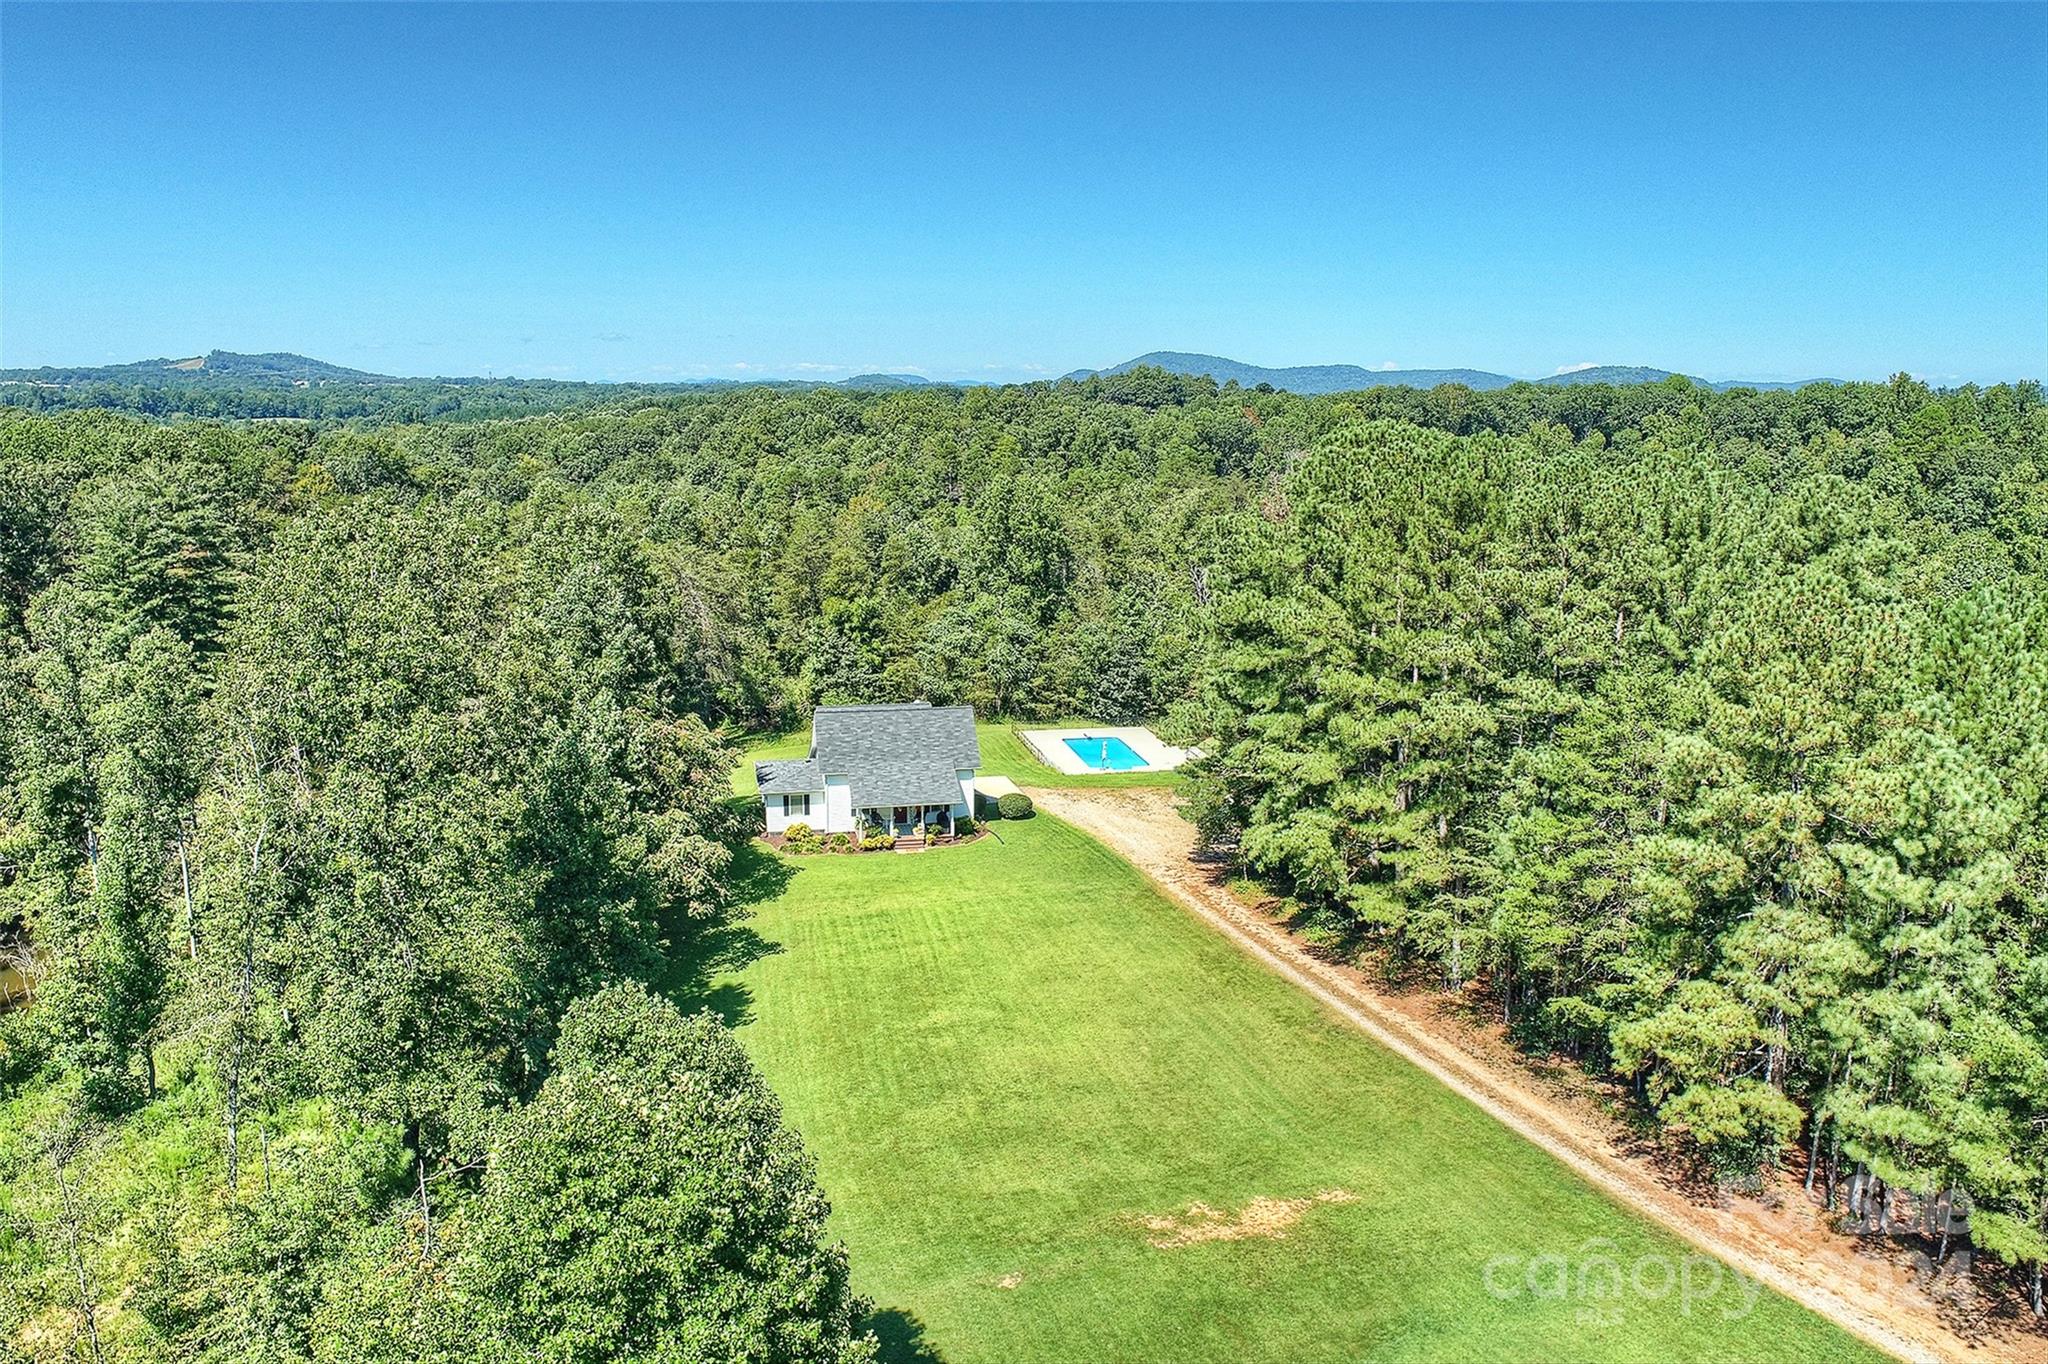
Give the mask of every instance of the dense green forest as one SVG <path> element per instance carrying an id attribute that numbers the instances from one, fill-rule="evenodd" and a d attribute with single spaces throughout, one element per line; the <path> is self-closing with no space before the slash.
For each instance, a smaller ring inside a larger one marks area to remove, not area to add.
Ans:
<path id="1" fill-rule="evenodd" d="M 1476 980 L 1520 1039 L 1628 1080 L 1646 1107 L 1724 1172 L 1753 1172 L 1798 1142 L 1828 1197 L 1888 1210 L 1888 1188 L 1968 1208 L 1975 1246 L 2025 1270 L 2037 1314 L 2048 1243 L 2048 543 L 2048 416 L 2036 387 L 1941 395 L 1902 383 L 1835 391 L 1811 420 L 1776 420 L 1809 401 L 1709 403 L 1683 411 L 1462 436 L 1386 420 L 1347 426 L 1301 460 L 1235 528 L 1212 576 L 1214 644 L 1195 730 L 1210 748 L 1193 791 L 1197 820 L 1289 898 L 1304 926 L 1347 950 L 1378 948 L 1456 991 Z"/>
<path id="2" fill-rule="evenodd" d="M 1522 1041 L 1618 1076 L 1692 1150 L 1734 1172 L 1806 1150 L 1846 1201 L 1887 1186 L 1967 1196 L 1974 1240 L 2036 1286 L 2048 1246 L 2048 408 L 2037 385 L 1936 393 L 1915 382 L 1710 394 L 1688 385 L 1399 389 L 1309 398 L 1144 370 L 1076 382 L 968 390 L 740 390 L 639 395 L 507 419 L 492 405 L 427 412 L 408 389 L 365 389 L 317 421 L 217 421 L 232 387 L 124 411 L 0 409 L 0 936 L 42 968 L 35 1005 L 0 1015 L 0 1331 L 33 1357 L 121 1359 L 748 1358 L 861 1359 L 874 1353 L 810 1164 L 729 1033 L 687 1005 L 695 946 L 754 893 L 731 852 L 746 830 L 728 795 L 734 737 L 796 723 L 816 701 L 928 698 L 1006 716 L 1147 719 L 1206 750 L 1188 791 L 1202 833 L 1235 852 L 1337 950 L 1378 951 L 1488 997 Z"/>
<path id="3" fill-rule="evenodd" d="M 706 390 L 704 385 L 662 384 L 607 384 L 535 379 L 467 379 L 329 378 L 301 385 L 288 382 L 252 383 L 244 376 L 189 378 L 171 383 L 154 375 L 113 377 L 97 371 L 75 372 L 57 370 L 47 378 L 0 380 L 0 403 L 35 411 L 110 410 L 176 420 L 258 420 L 351 421 L 372 423 L 486 420 L 657 399 Z"/>

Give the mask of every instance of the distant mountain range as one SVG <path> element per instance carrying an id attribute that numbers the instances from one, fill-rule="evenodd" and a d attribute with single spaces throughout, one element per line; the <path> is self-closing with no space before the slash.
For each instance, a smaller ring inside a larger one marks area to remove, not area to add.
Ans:
<path id="1" fill-rule="evenodd" d="M 0 370 L 0 381 L 65 385 L 94 383 L 232 385 L 302 387 L 332 384 L 365 385 L 440 383 L 476 384 L 493 381 L 475 377 L 409 378 L 349 368 L 292 353 L 247 354 L 215 350 L 201 356 L 182 358 L 165 357 L 112 365 Z M 774 380 L 770 382 L 867 390 L 889 390 L 925 386 L 934 381 L 915 374 L 866 373 L 842 381 Z M 708 379 L 699 381 L 640 384 L 635 387 L 693 387 L 709 385 L 731 386 L 740 380 Z"/>
<path id="2" fill-rule="evenodd" d="M 1719 392 L 1735 388 L 1794 389 L 1831 380 L 1713 382 L 1642 366 L 1593 366 L 1527 380 L 1475 369 L 1368 369 L 1354 365 L 1327 365 L 1266 368 L 1212 355 L 1162 351 L 1148 353 L 1103 370 L 1076 370 L 1063 377 L 1073 379 L 1120 374 L 1138 367 L 1155 367 L 1178 373 L 1211 377 L 1220 384 L 1234 380 L 1244 388 L 1264 383 L 1293 393 L 1318 394 L 1390 386 L 1429 388 L 1444 384 L 1461 384 L 1476 390 L 1499 389 L 1522 381 L 1550 387 L 1589 384 L 1633 385 L 1681 377 L 1698 386 Z"/>
<path id="3" fill-rule="evenodd" d="M 915 374 L 870 373 L 852 377 L 839 382 L 836 386 L 865 390 L 888 390 L 927 386 L 934 381 Z"/>
<path id="4" fill-rule="evenodd" d="M 1212 377 L 1220 384 L 1234 380 L 1248 389 L 1264 382 L 1275 388 L 1302 393 L 1327 393 L 1385 386 L 1433 387 L 1453 382 L 1477 389 L 1501 388 L 1516 382 L 1510 377 L 1472 369 L 1373 370 L 1347 364 L 1267 368 L 1206 354 L 1159 351 L 1151 352 L 1103 370 L 1076 370 L 1062 377 L 1073 379 L 1117 375 L 1139 367 L 1154 367 L 1176 373 Z"/>
<path id="5" fill-rule="evenodd" d="M 325 383 L 408 383 L 398 377 L 349 368 L 290 353 L 243 354 L 216 350 L 201 356 L 185 358 L 159 358 L 105 366 L 46 367 L 0 371 L 0 378 L 19 381 L 58 383 L 112 382 L 117 383 L 240 383 L 294 385 Z"/>
<path id="6" fill-rule="evenodd" d="M 151 359 L 118 365 L 0 370 L 0 381 L 50 385 L 109 383 L 128 385 L 176 384 L 295 387 L 434 383 L 471 384 L 491 382 L 480 378 L 407 378 L 345 367 L 291 353 L 244 354 L 216 350 L 199 357 Z M 1268 368 L 1207 354 L 1155 351 L 1103 370 L 1078 369 L 1062 377 L 1073 380 L 1116 375 L 1145 365 L 1251 388 L 1261 384 L 1308 395 L 1391 386 L 1426 388 L 1455 383 L 1479 390 L 1500 389 L 1524 380 L 1478 369 L 1371 369 L 1343 364 Z M 1680 378 L 1718 392 L 1735 388 L 1792 389 L 1833 380 L 1712 382 L 1641 366 L 1594 366 L 1526 380 L 1545 387 L 1596 384 L 1632 385 Z M 902 373 L 869 373 L 838 381 L 786 379 L 768 382 L 814 387 L 829 386 L 865 391 L 886 391 L 942 384 L 973 386 L 983 380 L 949 381 Z M 732 384 L 733 380 L 701 380 L 696 382 L 633 385 L 637 387 L 679 388 Z"/>

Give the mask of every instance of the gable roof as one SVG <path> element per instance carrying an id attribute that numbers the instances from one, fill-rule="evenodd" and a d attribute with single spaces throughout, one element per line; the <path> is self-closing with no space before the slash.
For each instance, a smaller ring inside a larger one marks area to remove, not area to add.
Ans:
<path id="1" fill-rule="evenodd" d="M 814 711 L 812 756 L 824 774 L 852 776 L 865 764 L 931 756 L 953 769 L 979 767 L 980 755 L 972 706 L 936 707 L 922 701 L 892 705 L 823 706 Z"/>
<path id="2" fill-rule="evenodd" d="M 846 777 L 855 807 L 956 803 L 960 798 L 959 770 L 978 768 L 981 762 L 972 706 L 935 707 L 922 701 L 904 704 L 820 707 L 814 714 L 812 753 L 803 763 L 757 764 L 764 794 L 776 791 L 823 790 L 826 777 Z M 800 781 L 808 784 L 800 786 L 782 784 Z"/>

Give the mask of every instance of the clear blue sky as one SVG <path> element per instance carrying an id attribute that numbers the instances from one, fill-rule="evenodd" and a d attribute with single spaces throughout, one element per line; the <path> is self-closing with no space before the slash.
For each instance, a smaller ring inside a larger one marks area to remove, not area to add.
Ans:
<path id="1" fill-rule="evenodd" d="M 291 350 L 384 372 L 638 378 L 852 373 L 875 368 L 1017 379 L 1112 363 L 1153 348 L 1211 351 L 1262 364 L 1468 365 L 1531 377 L 1583 362 L 1645 363 L 1719 377 L 1880 377 L 1903 368 L 1942 381 L 2048 376 L 2048 7 L 736 8 L 456 5 L 8 5 L 0 28 L 0 364 L 95 363 L 209 350 Z"/>

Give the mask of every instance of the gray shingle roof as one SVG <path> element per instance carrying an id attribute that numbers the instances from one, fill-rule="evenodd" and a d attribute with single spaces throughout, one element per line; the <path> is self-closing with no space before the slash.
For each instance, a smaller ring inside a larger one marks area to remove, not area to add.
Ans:
<path id="1" fill-rule="evenodd" d="M 809 759 L 756 762 L 755 769 L 758 787 L 762 794 L 795 793 L 814 793 L 823 791 L 824 783 L 813 762 Z"/>
<path id="2" fill-rule="evenodd" d="M 979 767 L 980 756 L 972 706 L 935 707 L 923 702 L 889 705 L 828 706 L 818 708 L 813 717 L 813 756 L 823 763 L 827 774 L 853 773 L 852 765 L 871 758 L 930 755 L 957 768 Z"/>
<path id="3" fill-rule="evenodd" d="M 952 805 L 962 800 L 962 789 L 954 768 L 906 763 L 876 769 L 849 777 L 853 805 L 858 808 L 910 805 Z"/>
<path id="4" fill-rule="evenodd" d="M 922 701 L 908 704 L 821 707 L 814 713 L 812 766 L 818 785 L 805 789 L 822 790 L 825 776 L 846 776 L 855 807 L 907 804 L 953 804 L 961 798 L 957 770 L 978 768 L 981 760 L 971 706 L 934 707 Z"/>

